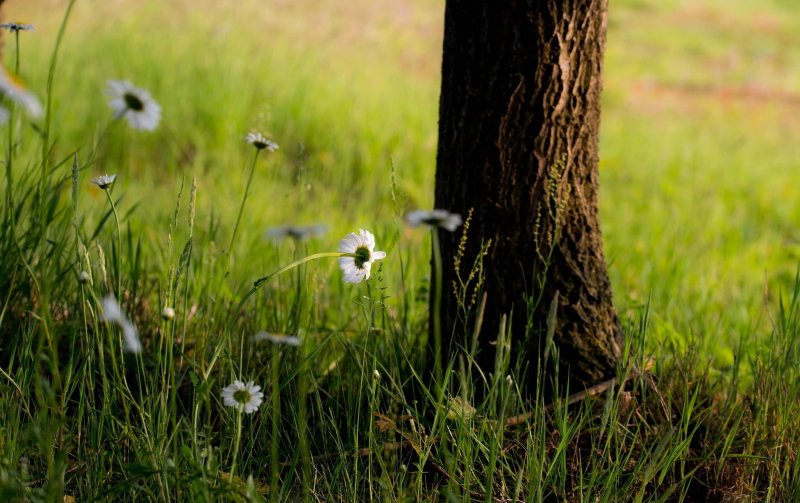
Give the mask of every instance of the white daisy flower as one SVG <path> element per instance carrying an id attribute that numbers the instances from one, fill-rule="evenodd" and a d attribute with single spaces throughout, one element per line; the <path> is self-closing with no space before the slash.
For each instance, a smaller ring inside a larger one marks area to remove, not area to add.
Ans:
<path id="1" fill-rule="evenodd" d="M 0 67 L 0 94 L 4 95 L 17 104 L 22 105 L 30 116 L 34 118 L 42 117 L 43 111 L 40 101 L 32 92 L 25 88 L 22 82 L 7 72 L 4 68 Z"/>
<path id="2" fill-rule="evenodd" d="M 6 29 L 12 32 L 27 31 L 31 31 L 31 32 L 35 31 L 34 26 L 30 24 L 26 24 L 18 22 L 10 22 L 8 23 L 0 23 L 0 29 Z"/>
<path id="3" fill-rule="evenodd" d="M 369 278 L 372 264 L 375 260 L 385 259 L 386 253 L 382 251 L 374 251 L 375 239 L 372 233 L 361 228 L 358 233 L 351 233 L 346 236 L 340 241 L 338 251 L 344 253 L 352 254 L 352 256 L 346 256 L 338 258 L 339 266 L 344 274 L 344 281 L 351 283 L 358 283 Z"/>
<path id="4" fill-rule="evenodd" d="M 271 342 L 275 344 L 281 344 L 289 346 L 299 346 L 301 341 L 300 341 L 299 337 L 287 335 L 279 334 L 274 334 L 267 332 L 258 332 L 252 339 L 257 342 L 263 341 L 267 341 Z"/>
<path id="5" fill-rule="evenodd" d="M 421 210 L 415 210 L 408 213 L 405 218 L 407 224 L 412 227 L 417 227 L 421 225 L 426 225 L 432 227 L 439 227 L 447 230 L 452 233 L 463 223 L 461 215 L 456 213 L 451 213 L 442 209 L 435 209 L 431 211 Z"/>
<path id="6" fill-rule="evenodd" d="M 96 184 L 100 189 L 106 190 L 111 187 L 115 180 L 118 175 L 102 175 L 91 180 L 91 183 Z"/>
<path id="7" fill-rule="evenodd" d="M 250 381 L 246 384 L 236 379 L 232 384 L 222 389 L 221 395 L 225 406 L 232 407 L 249 414 L 256 411 L 262 403 L 264 394 L 260 391 L 260 386 L 254 385 L 254 381 Z"/>
<path id="8" fill-rule="evenodd" d="M 310 238 L 324 235 L 327 231 L 327 225 L 318 224 L 320 225 L 300 226 L 296 226 L 288 225 L 276 227 L 268 229 L 265 233 L 266 236 L 275 240 L 280 240 L 284 238 L 290 238 L 296 241 L 303 241 Z"/>
<path id="9" fill-rule="evenodd" d="M 279 148 L 278 144 L 272 141 L 265 138 L 262 134 L 257 132 L 255 133 L 251 133 L 246 134 L 245 140 L 254 146 L 259 150 L 266 149 L 273 152 Z"/>
<path id="10" fill-rule="evenodd" d="M 161 108 L 146 90 L 137 87 L 127 81 L 109 80 L 107 94 L 110 98 L 109 104 L 114 112 L 115 118 L 125 116 L 130 126 L 138 130 L 153 131 L 157 127 L 161 117 Z"/>
<path id="11" fill-rule="evenodd" d="M 103 311 L 103 318 L 105 321 L 117 324 L 122 330 L 124 343 L 124 351 L 134 353 L 138 353 L 142 351 L 142 345 L 139 339 L 137 330 L 134 326 L 127 318 L 122 311 L 116 299 L 113 294 L 109 294 L 101 300 L 101 304 Z"/>

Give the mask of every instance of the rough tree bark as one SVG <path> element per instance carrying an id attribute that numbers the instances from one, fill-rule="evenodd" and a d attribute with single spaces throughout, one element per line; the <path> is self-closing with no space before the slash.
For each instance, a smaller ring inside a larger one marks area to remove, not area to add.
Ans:
<path id="1" fill-rule="evenodd" d="M 485 371 L 492 371 L 495 357 L 493 344 L 502 314 L 512 314 L 512 342 L 518 355 L 524 352 L 530 376 L 543 350 L 548 314 L 555 298 L 557 304 L 554 341 L 559 350 L 561 379 L 568 374 L 573 387 L 597 383 L 613 373 L 620 351 L 622 335 L 612 299 L 602 248 L 597 206 L 601 73 L 605 42 L 607 0 L 505 0 L 501 2 L 450 0 L 446 3 L 435 205 L 465 215 L 474 208 L 460 261 L 456 261 L 461 233 L 441 232 L 444 281 L 443 328 L 445 359 L 473 328 L 464 306 L 476 307 L 471 287 L 455 296 L 460 284 L 456 264 L 464 280 L 484 245 L 490 243 L 483 258 L 484 285 L 487 301 L 477 363 Z"/>

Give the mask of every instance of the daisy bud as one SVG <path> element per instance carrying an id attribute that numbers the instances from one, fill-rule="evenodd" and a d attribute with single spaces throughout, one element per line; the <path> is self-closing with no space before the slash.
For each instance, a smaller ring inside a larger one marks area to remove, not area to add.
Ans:
<path id="1" fill-rule="evenodd" d="M 163 319 L 168 321 L 173 319 L 175 315 L 175 312 L 173 308 L 169 306 L 165 306 L 161 314 Z"/>

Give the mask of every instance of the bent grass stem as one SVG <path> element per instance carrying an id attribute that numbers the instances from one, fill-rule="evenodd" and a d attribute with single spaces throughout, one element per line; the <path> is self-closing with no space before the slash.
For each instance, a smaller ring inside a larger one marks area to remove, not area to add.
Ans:
<path id="1" fill-rule="evenodd" d="M 238 315 L 247 300 L 253 295 L 270 279 L 282 273 L 292 269 L 310 261 L 322 258 L 331 257 L 356 257 L 355 253 L 335 252 L 322 252 L 314 254 L 308 256 L 293 262 L 264 277 L 258 279 L 254 282 L 254 286 L 246 293 L 236 308 L 233 312 L 229 328 Z"/>

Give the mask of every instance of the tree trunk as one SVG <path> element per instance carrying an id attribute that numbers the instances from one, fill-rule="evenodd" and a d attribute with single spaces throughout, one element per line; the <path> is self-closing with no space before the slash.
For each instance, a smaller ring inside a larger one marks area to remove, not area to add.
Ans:
<path id="1" fill-rule="evenodd" d="M 613 374 L 623 336 L 613 304 L 603 253 L 597 206 L 601 73 L 605 42 L 607 0 L 508 0 L 496 3 L 472 0 L 448 0 L 446 4 L 435 206 L 466 215 L 473 210 L 459 257 L 460 232 L 440 231 L 444 274 L 443 327 L 445 359 L 471 335 L 479 296 L 475 282 L 460 289 L 483 250 L 483 283 L 478 289 L 488 294 L 476 363 L 485 371 L 492 372 L 495 358 L 494 345 L 502 315 L 509 314 L 514 354 L 524 354 L 523 366 L 534 376 L 544 349 L 548 315 L 556 307 L 553 326 L 561 380 L 568 376 L 572 386 L 594 384 Z"/>

